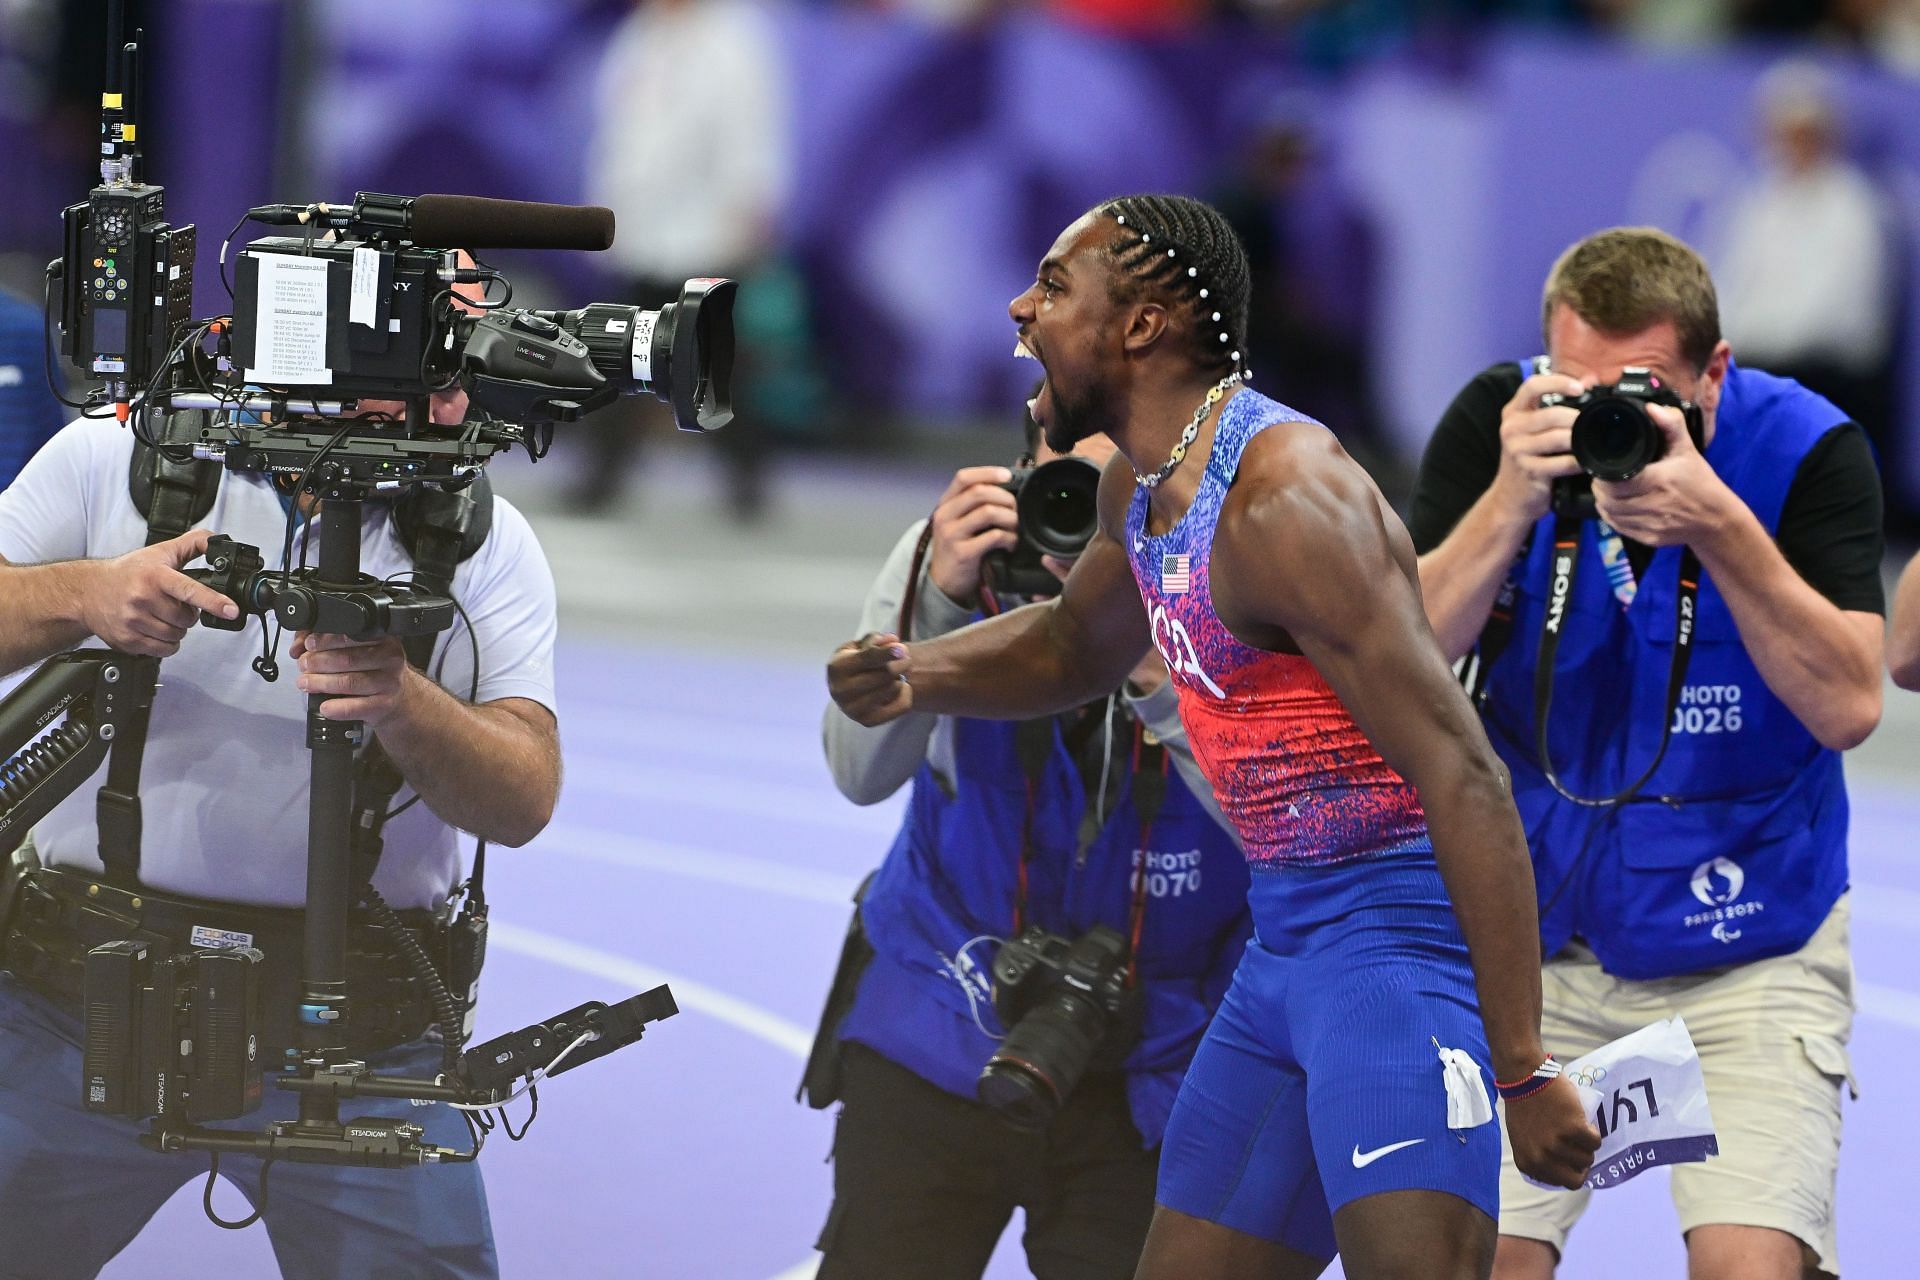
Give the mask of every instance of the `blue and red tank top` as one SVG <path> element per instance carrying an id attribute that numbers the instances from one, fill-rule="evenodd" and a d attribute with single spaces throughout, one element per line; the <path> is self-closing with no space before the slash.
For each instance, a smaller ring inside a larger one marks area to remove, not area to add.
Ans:
<path id="1" fill-rule="evenodd" d="M 1307 417 L 1251 390 L 1241 390 L 1223 408 L 1206 471 L 1188 511 L 1166 534 L 1154 536 L 1146 528 L 1149 490 L 1136 488 L 1126 518 L 1128 556 L 1150 621 L 1153 642 L 1169 667 L 1194 756 L 1215 790 L 1222 810 L 1240 833 L 1251 868 L 1326 867 L 1427 846 L 1425 816 L 1414 788 L 1387 765 L 1309 659 L 1243 645 L 1219 620 L 1210 591 L 1210 559 L 1219 514 L 1247 444 L 1263 429 L 1323 429 Z"/>

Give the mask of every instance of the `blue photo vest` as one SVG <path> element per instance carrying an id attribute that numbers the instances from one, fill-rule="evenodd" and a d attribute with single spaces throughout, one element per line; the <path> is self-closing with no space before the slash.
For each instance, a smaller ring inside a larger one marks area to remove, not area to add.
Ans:
<path id="1" fill-rule="evenodd" d="M 1538 766 L 1533 692 L 1554 540 L 1551 513 L 1534 528 L 1529 554 L 1516 571 L 1513 632 L 1490 672 L 1484 715 L 1491 740 L 1510 769 L 1534 864 L 1547 955 L 1580 935 L 1612 975 L 1637 979 L 1659 978 L 1791 952 L 1804 945 L 1847 886 L 1847 802 L 1839 753 L 1823 747 L 1768 687 L 1747 653 L 1725 600 L 1705 572 L 1699 584 L 1694 650 L 1663 763 L 1634 800 L 1612 811 L 1575 805 L 1555 792 Z M 1557 680 L 1550 721 L 1552 763 L 1566 788 L 1581 796 L 1610 796 L 1631 784 L 1658 752 L 1673 650 L 1681 550 L 1671 546 L 1654 552 L 1630 607 L 1623 610 L 1612 592 L 1591 520 L 1583 526 L 1575 583 L 1555 665 Z M 1789 380 L 1735 367 L 1728 372 L 1707 461 L 1773 535 L 1799 464 L 1822 436 L 1848 419 L 1836 406 Z"/>
<path id="2" fill-rule="evenodd" d="M 1015 744 L 1018 725 L 1006 722 L 954 719 L 955 773 L 951 789 L 925 764 L 915 778 L 908 815 L 859 910 L 874 953 L 839 1035 L 863 1043 L 953 1094 L 973 1098 L 976 1079 L 1004 1031 L 991 1008 L 989 972 L 997 939 L 1011 936 L 1028 789 Z M 1170 771 L 1164 799 L 1150 827 L 1144 860 L 1148 889 L 1138 961 L 1146 1001 L 1142 1035 L 1124 1064 L 1133 1120 L 1147 1147 L 1158 1145 L 1178 1085 L 1250 935 L 1246 903 L 1248 874 L 1238 846 Z M 1127 776 L 1111 814 L 1083 853 L 1078 846 L 1088 792 L 1057 728 L 1036 795 L 1027 905 L 1027 919 L 1069 939 L 1100 923 L 1127 933 L 1140 857 L 1141 820 L 1133 805 L 1133 779 Z"/>

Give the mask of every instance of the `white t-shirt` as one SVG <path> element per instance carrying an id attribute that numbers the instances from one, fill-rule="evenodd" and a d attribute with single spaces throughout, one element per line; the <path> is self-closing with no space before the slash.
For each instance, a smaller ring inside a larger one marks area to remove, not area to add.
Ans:
<path id="1" fill-rule="evenodd" d="M 195 626 L 161 667 L 142 770 L 141 882 L 158 891 L 263 906 L 304 905 L 310 756 L 305 744 L 306 696 L 297 689 L 298 665 L 287 657 L 291 632 L 280 643 L 280 679 L 268 684 L 249 665 L 262 651 L 262 620 L 252 617 L 240 633 Z M 120 555 L 143 546 L 147 529 L 128 492 L 131 431 L 112 422 L 81 421 L 70 424 L 42 449 L 0 497 L 0 557 L 20 565 Z M 496 497 L 491 532 L 479 550 L 456 569 L 451 593 L 471 619 L 481 658 L 476 703 L 524 697 L 556 710 L 552 656 L 556 628 L 554 584 L 548 564 L 524 515 Z M 455 831 L 419 802 L 389 822 L 375 884 L 395 908 L 432 906 L 449 892 L 461 874 Z M 280 567 L 287 516 L 279 496 L 265 477 L 227 473 L 202 527 L 259 547 L 269 567 Z M 55 808 L 35 830 L 34 840 L 44 863 L 100 874 L 94 804 L 104 769 Z M 411 570 L 413 564 L 382 506 L 365 507 L 361 571 L 381 579 Z M 464 700 L 473 675 L 472 642 L 459 620 L 438 638 L 430 669 L 447 689 Z M 316 564 L 321 522 L 314 520 L 307 563 Z M 296 534 L 292 559 L 298 564 L 305 532 Z"/>

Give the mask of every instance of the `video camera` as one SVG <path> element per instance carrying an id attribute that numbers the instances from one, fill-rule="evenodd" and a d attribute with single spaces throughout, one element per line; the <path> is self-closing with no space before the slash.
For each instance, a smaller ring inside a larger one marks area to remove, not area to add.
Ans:
<path id="1" fill-rule="evenodd" d="M 680 429 L 712 432 L 731 420 L 733 280 L 688 279 L 677 301 L 655 310 L 607 303 L 564 311 L 511 309 L 512 283 L 491 267 L 463 262 L 461 251 L 498 248 L 606 249 L 614 238 L 614 215 L 605 209 L 445 195 L 403 196 L 361 192 L 348 204 L 258 205 L 240 219 L 301 230 L 248 242 L 238 251 L 232 314 L 192 321 L 196 228 L 167 223 L 163 188 L 143 181 L 136 119 L 138 38 L 119 46 L 119 0 L 109 0 L 109 57 L 102 101 L 100 185 L 63 213 L 63 254 L 47 268 L 47 303 L 62 355 L 97 389 L 78 407 L 112 411 L 151 443 L 145 420 L 153 410 L 214 409 L 228 420 L 208 426 L 192 452 L 237 470 L 302 471 L 325 441 L 301 438 L 302 419 L 361 416 L 360 400 L 403 402 L 405 423 L 371 414 L 328 452 L 369 484 L 466 483 L 493 452 L 522 443 L 535 458 L 545 453 L 553 422 L 572 422 L 626 394 L 647 392 L 671 404 Z M 418 449 L 401 472 L 353 466 L 359 440 L 458 440 L 458 450 Z M 448 427 L 429 423 L 426 407 L 431 395 L 459 387 L 468 393 L 469 421 Z M 243 448 L 242 418 L 268 414 L 285 437 L 275 449 Z M 484 286 L 478 300 L 459 296 L 461 285 Z"/>
<path id="2" fill-rule="evenodd" d="M 164 221 L 164 191 L 143 182 L 134 106 L 139 36 L 121 46 L 120 0 L 108 0 L 109 49 L 100 141 L 101 185 L 64 213 L 63 256 L 47 267 L 49 326 L 68 362 L 98 386 L 77 405 L 87 417 L 112 409 L 160 462 L 298 477 L 291 489 L 320 499 L 318 566 L 270 570 L 252 546 L 216 536 L 196 577 L 283 628 L 426 639 L 450 626 L 457 608 L 447 593 L 471 505 L 467 492 L 492 455 L 519 444 L 538 459 L 556 424 L 647 391 L 672 405 L 682 430 L 712 431 L 730 422 L 733 282 L 688 280 L 676 302 L 655 310 L 599 303 L 575 311 L 510 310 L 511 282 L 461 252 L 489 248 L 606 249 L 614 231 L 608 210 L 447 196 L 358 195 L 350 204 L 262 205 L 239 221 L 301 228 L 242 246 L 232 313 L 192 319 L 194 228 Z M 489 1123 L 472 1114 L 506 1103 L 544 1078 L 639 1040 L 645 1026 L 677 1012 L 664 986 L 612 1005 L 594 1002 L 460 1053 L 486 943 L 479 858 L 459 918 L 444 922 L 444 964 L 438 966 L 371 886 L 399 770 L 385 770 L 366 724 L 321 715 L 321 695 L 307 695 L 306 744 L 313 757 L 297 998 L 273 997 L 273 1015 L 287 1015 L 273 1046 L 286 1060 L 264 1063 L 263 1011 L 285 942 L 262 949 L 242 930 L 179 938 L 140 932 L 163 896 L 140 885 L 138 774 L 159 661 L 95 648 L 55 656 L 0 703 L 0 850 L 113 758 L 98 808 L 104 881 L 77 888 L 90 920 L 104 899 L 125 903 L 105 939 L 65 929 L 59 947 L 79 946 L 89 1109 L 154 1121 L 142 1142 L 159 1151 L 239 1152 L 316 1163 L 393 1166 L 474 1158 Z M 375 1075 L 361 1035 L 383 1009 L 378 988 L 350 988 L 349 920 L 384 928 L 442 1035 L 443 1073 L 430 1081 Z M 362 505 L 375 494 L 470 503 L 429 528 L 441 547 L 430 560 L 418 551 L 413 582 L 382 581 L 361 573 Z M 464 1109 L 475 1128 L 471 1152 L 427 1145 L 417 1124 L 340 1118 L 339 1101 L 357 1096 L 443 1101 Z M 286 1068 L 274 1085 L 301 1094 L 298 1118 L 259 1131 L 204 1127 L 260 1104 L 264 1067 Z M 19 893 L 57 905 L 64 873 L 22 879 Z M 431 422 L 432 398 L 465 391 L 466 421 Z"/>
<path id="3" fill-rule="evenodd" d="M 1567 406 L 1578 411 L 1572 429 L 1571 451 L 1585 474 L 1556 480 L 1553 487 L 1553 510 L 1576 515 L 1593 515 L 1592 479 L 1619 482 L 1629 480 L 1666 453 L 1665 435 L 1646 411 L 1646 405 L 1659 404 L 1681 410 L 1696 448 L 1704 450 L 1704 418 L 1698 406 L 1678 396 L 1647 368 L 1627 367 L 1615 383 L 1597 385 L 1574 397 L 1550 392 L 1540 396 L 1540 407 Z"/>

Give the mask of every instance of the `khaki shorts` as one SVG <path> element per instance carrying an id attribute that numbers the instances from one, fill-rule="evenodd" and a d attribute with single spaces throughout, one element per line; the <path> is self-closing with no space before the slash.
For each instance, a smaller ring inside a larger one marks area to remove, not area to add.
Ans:
<path id="1" fill-rule="evenodd" d="M 1841 1086 L 1854 1086 L 1847 1050 L 1854 1010 L 1848 898 L 1843 896 L 1807 944 L 1798 952 L 1730 968 L 1650 981 L 1623 980 L 1604 974 L 1591 951 L 1575 942 L 1549 960 L 1543 970 L 1543 1042 L 1563 1063 L 1657 1020 L 1683 1016 L 1701 1060 L 1721 1154 L 1703 1163 L 1675 1165 L 1670 1185 L 1682 1233 L 1710 1223 L 1774 1228 L 1798 1238 L 1817 1255 L 1822 1272 L 1839 1275 L 1834 1222 L 1835 1186 L 1841 1131 Z M 1503 1151 L 1500 1233 L 1542 1241 L 1560 1252 L 1593 1193 L 1540 1189 L 1519 1177 L 1508 1144 Z"/>

